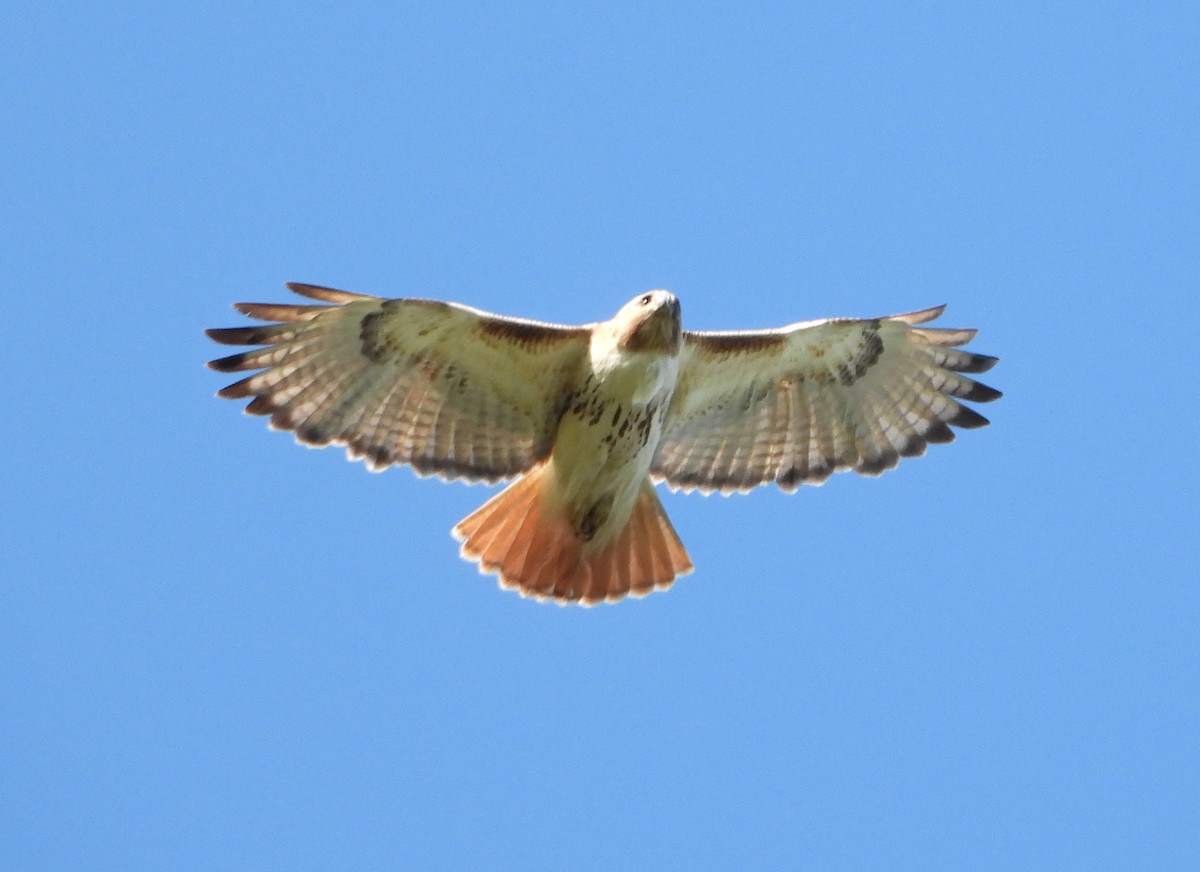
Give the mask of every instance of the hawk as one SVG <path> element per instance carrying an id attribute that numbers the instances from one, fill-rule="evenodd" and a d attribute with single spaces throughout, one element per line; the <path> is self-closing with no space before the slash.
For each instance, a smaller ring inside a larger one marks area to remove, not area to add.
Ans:
<path id="1" fill-rule="evenodd" d="M 953 428 L 977 428 L 989 422 L 959 401 L 990 402 L 1002 394 L 966 376 L 991 369 L 998 359 L 961 350 L 977 331 L 919 326 L 938 318 L 945 306 L 874 319 L 823 319 L 756 331 L 698 332 L 682 330 L 679 299 L 663 289 L 638 295 L 606 322 L 570 327 L 496 315 L 454 303 L 420 299 L 386 299 L 293 282 L 287 287 L 319 305 L 235 304 L 237 311 L 268 324 L 206 331 L 218 343 L 259 347 L 210 362 L 218 372 L 258 371 L 219 391 L 219 397 L 250 400 L 246 413 L 270 416 L 271 428 L 294 431 L 297 441 L 310 446 L 343 445 L 373 471 L 407 463 L 420 475 L 487 483 L 516 480 L 452 528 L 465 558 L 527 597 L 590 604 L 666 588 L 694 567 L 654 491 L 657 481 L 677 490 L 728 494 L 772 482 L 788 492 L 847 469 L 875 476 L 934 444 L 954 440 Z"/>

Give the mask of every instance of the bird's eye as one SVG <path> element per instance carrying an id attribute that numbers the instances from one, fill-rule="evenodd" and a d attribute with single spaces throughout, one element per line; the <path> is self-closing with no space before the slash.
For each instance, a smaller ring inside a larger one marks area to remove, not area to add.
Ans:
<path id="1" fill-rule="evenodd" d="M 644 306 L 651 303 L 653 299 L 651 294 L 647 294 L 640 298 L 639 303 Z"/>

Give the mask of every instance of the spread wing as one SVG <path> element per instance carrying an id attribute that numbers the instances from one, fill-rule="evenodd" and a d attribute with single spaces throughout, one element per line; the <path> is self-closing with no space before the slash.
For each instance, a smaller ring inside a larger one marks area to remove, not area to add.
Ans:
<path id="1" fill-rule="evenodd" d="M 924 454 L 926 444 L 953 441 L 951 426 L 969 428 L 985 426 L 988 420 L 958 401 L 987 402 L 1002 394 L 961 374 L 988 371 L 998 359 L 958 349 L 973 338 L 976 331 L 916 327 L 938 317 L 945 307 L 871 320 L 820 320 L 767 331 L 685 333 L 678 385 L 650 471 L 654 479 L 677 489 L 729 493 L 772 481 L 789 491 L 804 483 L 819 484 L 836 471 L 852 469 L 871 476 L 894 467 L 900 458 Z"/>
<path id="2" fill-rule="evenodd" d="M 222 398 L 251 398 L 247 413 L 271 416 L 271 427 L 295 431 L 298 442 L 313 446 L 346 444 L 350 459 L 364 459 L 373 471 L 395 464 L 411 464 L 419 473 L 492 482 L 518 475 L 549 454 L 558 421 L 588 347 L 590 328 L 561 326 L 498 316 L 451 303 L 414 299 L 384 299 L 291 282 L 288 287 L 297 294 L 333 305 L 236 304 L 240 313 L 275 324 L 206 331 L 218 343 L 264 347 L 212 361 L 209 366 L 223 372 L 262 370 L 219 391 Z"/>

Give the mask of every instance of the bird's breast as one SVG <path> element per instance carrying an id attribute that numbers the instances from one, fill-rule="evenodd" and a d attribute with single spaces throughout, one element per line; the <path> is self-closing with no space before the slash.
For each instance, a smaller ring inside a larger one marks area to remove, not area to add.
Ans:
<path id="1" fill-rule="evenodd" d="M 631 351 L 615 346 L 592 347 L 590 356 L 591 372 L 588 380 L 594 383 L 598 390 L 617 401 L 631 403 L 649 404 L 661 395 L 673 393 L 678 372 L 679 359 L 677 355 L 648 351 Z"/>
<path id="2" fill-rule="evenodd" d="M 568 509 L 574 526 L 585 541 L 604 542 L 623 526 L 640 487 L 646 479 L 673 391 L 676 359 L 659 355 L 634 355 L 634 360 L 609 361 L 598 373 L 594 368 L 573 393 L 560 421 L 552 456 L 559 496 Z"/>

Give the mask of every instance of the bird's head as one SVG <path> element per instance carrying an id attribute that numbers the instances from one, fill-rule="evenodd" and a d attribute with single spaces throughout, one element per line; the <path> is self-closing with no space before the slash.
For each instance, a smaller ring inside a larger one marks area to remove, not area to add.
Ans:
<path id="1" fill-rule="evenodd" d="M 616 346 L 622 350 L 659 352 L 674 355 L 680 351 L 682 336 L 680 303 L 676 296 L 666 290 L 653 290 L 637 296 L 621 308 L 612 321 L 616 334 Z"/>

